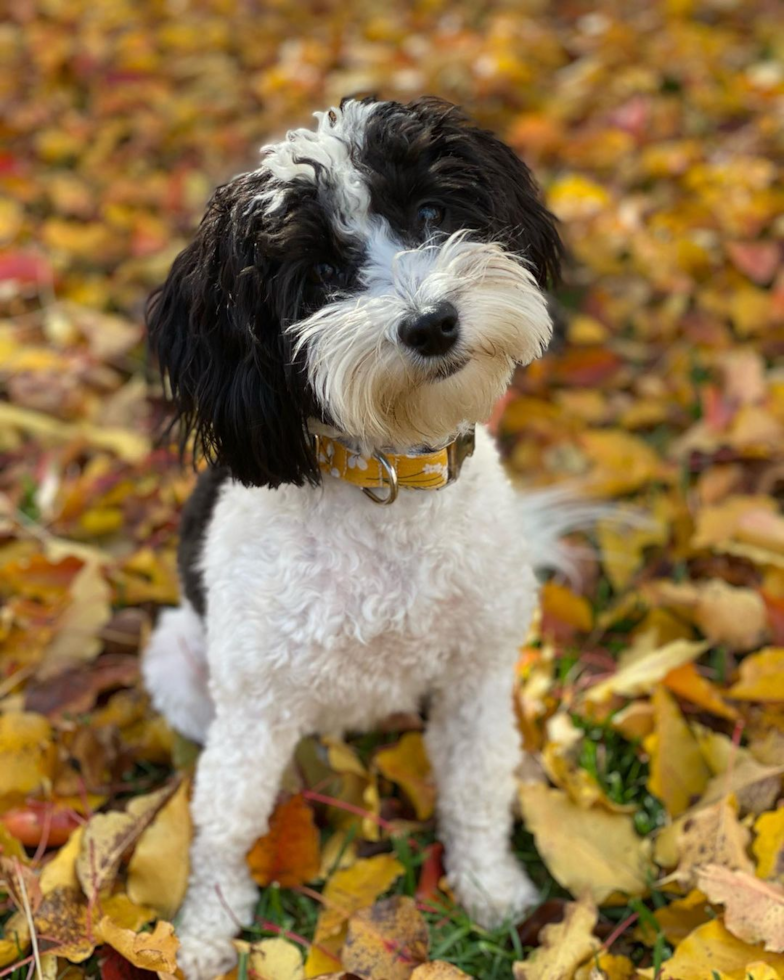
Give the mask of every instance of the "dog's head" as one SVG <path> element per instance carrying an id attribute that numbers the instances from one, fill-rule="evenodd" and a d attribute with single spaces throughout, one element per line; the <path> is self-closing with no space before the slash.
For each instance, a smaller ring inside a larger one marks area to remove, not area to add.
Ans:
<path id="1" fill-rule="evenodd" d="M 551 216 L 541 203 L 530 172 L 509 148 L 487 131 L 474 127 L 455 106 L 429 97 L 409 103 L 345 100 L 339 108 L 316 114 L 316 129 L 291 131 L 285 140 L 263 148 L 260 167 L 216 189 L 195 239 L 177 258 L 166 283 L 151 299 L 148 315 L 151 344 L 169 380 L 184 432 L 194 431 L 198 447 L 214 462 L 229 465 L 236 478 L 249 485 L 318 482 L 319 472 L 308 427 L 313 420 L 333 426 L 365 451 L 439 446 L 463 426 L 484 419 L 509 382 L 515 365 L 528 363 L 546 348 L 552 329 L 543 288 L 557 274 L 561 245 Z"/>

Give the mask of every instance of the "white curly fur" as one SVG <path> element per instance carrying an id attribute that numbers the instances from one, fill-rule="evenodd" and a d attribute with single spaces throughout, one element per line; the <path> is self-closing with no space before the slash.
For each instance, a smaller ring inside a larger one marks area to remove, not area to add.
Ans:
<path id="1" fill-rule="evenodd" d="M 245 853 L 265 830 L 283 772 L 300 737 L 312 731 L 328 733 L 371 728 L 391 712 L 416 710 L 425 696 L 432 697 L 427 743 L 438 787 L 438 814 L 450 881 L 460 899 L 480 922 L 491 924 L 516 915 L 537 900 L 536 892 L 512 854 L 509 841 L 515 769 L 522 755 L 512 705 L 513 667 L 538 595 L 523 505 L 503 471 L 491 438 L 480 428 L 475 452 L 455 484 L 438 493 L 404 491 L 392 508 L 377 507 L 354 486 L 329 478 L 321 488 L 248 489 L 231 482 L 223 488 L 208 531 L 202 562 L 209 599 L 206 645 L 193 641 L 194 614 L 186 608 L 162 618 L 144 661 L 144 674 L 157 706 L 181 731 L 207 739 L 199 762 L 192 808 L 197 832 L 191 855 L 191 881 L 180 924 L 180 963 L 189 980 L 211 977 L 230 968 L 236 957 L 230 942 L 238 923 L 249 924 L 258 894 L 245 865 Z M 209 666 L 209 695 L 198 653 L 206 647 Z"/>

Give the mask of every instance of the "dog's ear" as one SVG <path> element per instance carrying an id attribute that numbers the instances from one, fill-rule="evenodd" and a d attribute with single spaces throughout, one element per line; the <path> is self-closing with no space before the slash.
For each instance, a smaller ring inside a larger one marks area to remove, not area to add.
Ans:
<path id="1" fill-rule="evenodd" d="M 217 189 L 210 201 L 194 241 L 176 258 L 166 281 L 151 297 L 147 309 L 148 340 L 162 372 L 169 380 L 183 447 L 192 433 L 197 451 L 214 464 L 229 466 L 233 476 L 246 485 L 275 487 L 281 484 L 319 483 L 319 470 L 307 430 L 305 383 L 295 364 L 272 298 L 274 265 L 265 254 L 264 209 L 258 197 L 263 191 L 263 178 L 257 173 L 246 174 Z"/>
<path id="2" fill-rule="evenodd" d="M 469 125 L 464 131 L 479 153 L 482 168 L 493 188 L 492 205 L 494 209 L 494 221 L 500 238 L 512 249 L 526 259 L 541 288 L 551 287 L 559 281 L 563 247 L 554 215 L 543 204 L 538 186 L 530 170 L 514 151 L 491 132 Z"/>
<path id="3" fill-rule="evenodd" d="M 427 144 L 448 147 L 446 158 L 439 161 L 440 174 L 450 173 L 450 178 L 463 185 L 469 181 L 474 205 L 484 216 L 486 233 L 525 259 L 542 289 L 558 282 L 563 249 L 555 218 L 543 204 L 536 182 L 530 170 L 514 151 L 491 132 L 475 126 L 459 107 L 437 97 L 423 97 L 408 104 L 406 108 L 424 127 L 424 135 L 419 136 L 424 148 Z"/>

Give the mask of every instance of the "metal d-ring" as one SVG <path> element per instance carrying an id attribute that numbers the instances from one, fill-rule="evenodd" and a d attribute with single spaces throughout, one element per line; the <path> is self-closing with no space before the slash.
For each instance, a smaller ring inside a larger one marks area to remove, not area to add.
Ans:
<path id="1" fill-rule="evenodd" d="M 397 499 L 399 487 L 398 482 L 398 477 L 396 469 L 387 457 L 382 452 L 375 452 L 374 457 L 379 463 L 385 475 L 389 487 L 389 491 L 386 497 L 379 497 L 372 488 L 363 488 L 363 493 L 371 499 L 374 503 L 382 505 L 388 505 L 393 503 Z"/>

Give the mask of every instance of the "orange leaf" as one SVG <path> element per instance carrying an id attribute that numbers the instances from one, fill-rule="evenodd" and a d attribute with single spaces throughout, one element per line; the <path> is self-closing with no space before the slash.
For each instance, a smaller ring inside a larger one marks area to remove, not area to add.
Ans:
<path id="1" fill-rule="evenodd" d="M 312 811 L 302 795 L 298 794 L 279 804 L 272 815 L 268 833 L 257 841 L 249 853 L 247 859 L 253 879 L 263 887 L 275 882 L 284 887 L 293 887 L 303 884 L 316 876 L 320 868 L 319 838 Z"/>
<path id="2" fill-rule="evenodd" d="M 673 693 L 701 707 L 710 713 L 733 721 L 738 718 L 738 712 L 724 701 L 721 696 L 718 688 L 700 674 L 693 662 L 682 665 L 669 672 L 664 679 L 663 683 Z"/>

